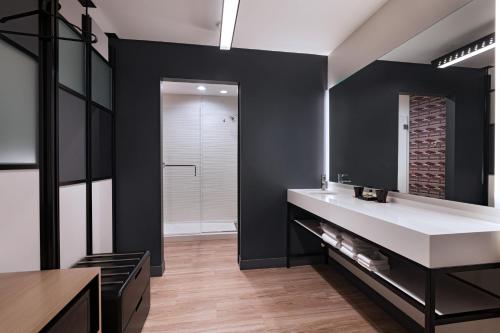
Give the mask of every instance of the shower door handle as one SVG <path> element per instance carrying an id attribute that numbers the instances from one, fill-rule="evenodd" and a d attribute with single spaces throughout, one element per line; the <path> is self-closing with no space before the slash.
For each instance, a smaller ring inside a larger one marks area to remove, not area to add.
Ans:
<path id="1" fill-rule="evenodd" d="M 162 163 L 164 168 L 167 167 L 194 167 L 194 175 L 196 178 L 197 174 L 197 165 L 179 164 L 170 164 Z"/>

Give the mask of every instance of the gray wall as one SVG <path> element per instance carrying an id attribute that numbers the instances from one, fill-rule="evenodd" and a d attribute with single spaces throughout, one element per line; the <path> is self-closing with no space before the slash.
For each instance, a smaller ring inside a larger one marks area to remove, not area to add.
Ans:
<path id="1" fill-rule="evenodd" d="M 240 264 L 242 268 L 280 266 L 285 264 L 286 188 L 319 187 L 320 174 L 323 170 L 323 121 L 324 95 L 326 88 L 327 58 L 322 56 L 239 49 L 223 52 L 214 47 L 126 40 L 112 40 L 111 44 L 112 58 L 116 67 L 116 245 L 118 251 L 150 249 L 152 253 L 153 272 L 158 274 L 163 261 L 161 202 L 161 164 L 160 79 L 171 78 L 236 82 L 240 84 L 239 178 L 240 194 Z"/>
<path id="2" fill-rule="evenodd" d="M 484 70 L 456 67 L 444 69 L 438 69 L 430 65 L 383 61 L 375 61 L 339 84 L 330 89 L 330 176 L 335 182 L 337 173 L 347 173 L 356 185 L 371 186 L 393 190 L 397 188 L 398 148 L 398 97 L 400 93 L 444 96 L 455 103 L 455 111 L 447 115 L 448 129 L 454 131 L 453 135 L 447 132 L 448 139 L 454 137 L 453 142 L 447 141 L 447 179 L 446 199 L 477 204 L 486 204 L 486 185 L 483 178 L 485 167 L 486 76 Z M 453 164 L 448 163 L 453 156 Z M 454 187 L 448 185 L 449 180 Z"/>

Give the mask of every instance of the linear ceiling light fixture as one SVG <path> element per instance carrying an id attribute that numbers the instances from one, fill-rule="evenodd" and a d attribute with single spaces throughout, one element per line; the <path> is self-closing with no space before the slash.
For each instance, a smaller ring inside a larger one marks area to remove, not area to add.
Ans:
<path id="1" fill-rule="evenodd" d="M 433 61 L 432 62 L 433 65 L 439 68 L 445 68 L 470 58 L 474 56 L 492 49 L 496 47 L 495 38 L 495 34 L 493 33 L 448 54 Z"/>
<path id="2" fill-rule="evenodd" d="M 239 5 L 239 0 L 223 0 L 223 6 L 222 19 L 220 35 L 220 50 L 230 50 L 232 45 L 234 33 L 237 17 Z"/>

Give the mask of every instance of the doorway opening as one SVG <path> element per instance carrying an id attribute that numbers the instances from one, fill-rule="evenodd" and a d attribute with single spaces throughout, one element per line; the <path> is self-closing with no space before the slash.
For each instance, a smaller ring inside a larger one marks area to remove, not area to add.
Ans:
<path id="1" fill-rule="evenodd" d="M 167 237 L 216 234 L 236 234 L 238 229 L 238 84 L 169 80 L 162 80 L 161 85 L 162 157 L 163 166 L 162 175 L 163 234 Z"/>
<path id="2" fill-rule="evenodd" d="M 447 147 L 452 141 L 452 133 L 446 129 L 450 127 L 452 106 L 451 101 L 443 96 L 416 94 L 399 94 L 398 161 L 398 192 L 442 199 L 447 198 L 446 194 L 451 190 L 446 186 L 451 176 L 447 169 L 453 159 L 452 154 L 447 153 Z"/>

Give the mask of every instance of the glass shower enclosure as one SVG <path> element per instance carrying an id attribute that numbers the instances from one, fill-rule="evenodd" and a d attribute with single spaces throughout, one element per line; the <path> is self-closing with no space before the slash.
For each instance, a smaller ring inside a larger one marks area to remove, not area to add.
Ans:
<path id="1" fill-rule="evenodd" d="M 162 117 L 163 191 L 164 234 L 168 236 L 235 232 L 237 219 L 237 169 L 238 105 L 237 86 L 217 85 L 180 82 L 162 82 Z M 205 90 L 198 88 L 203 86 Z"/>

